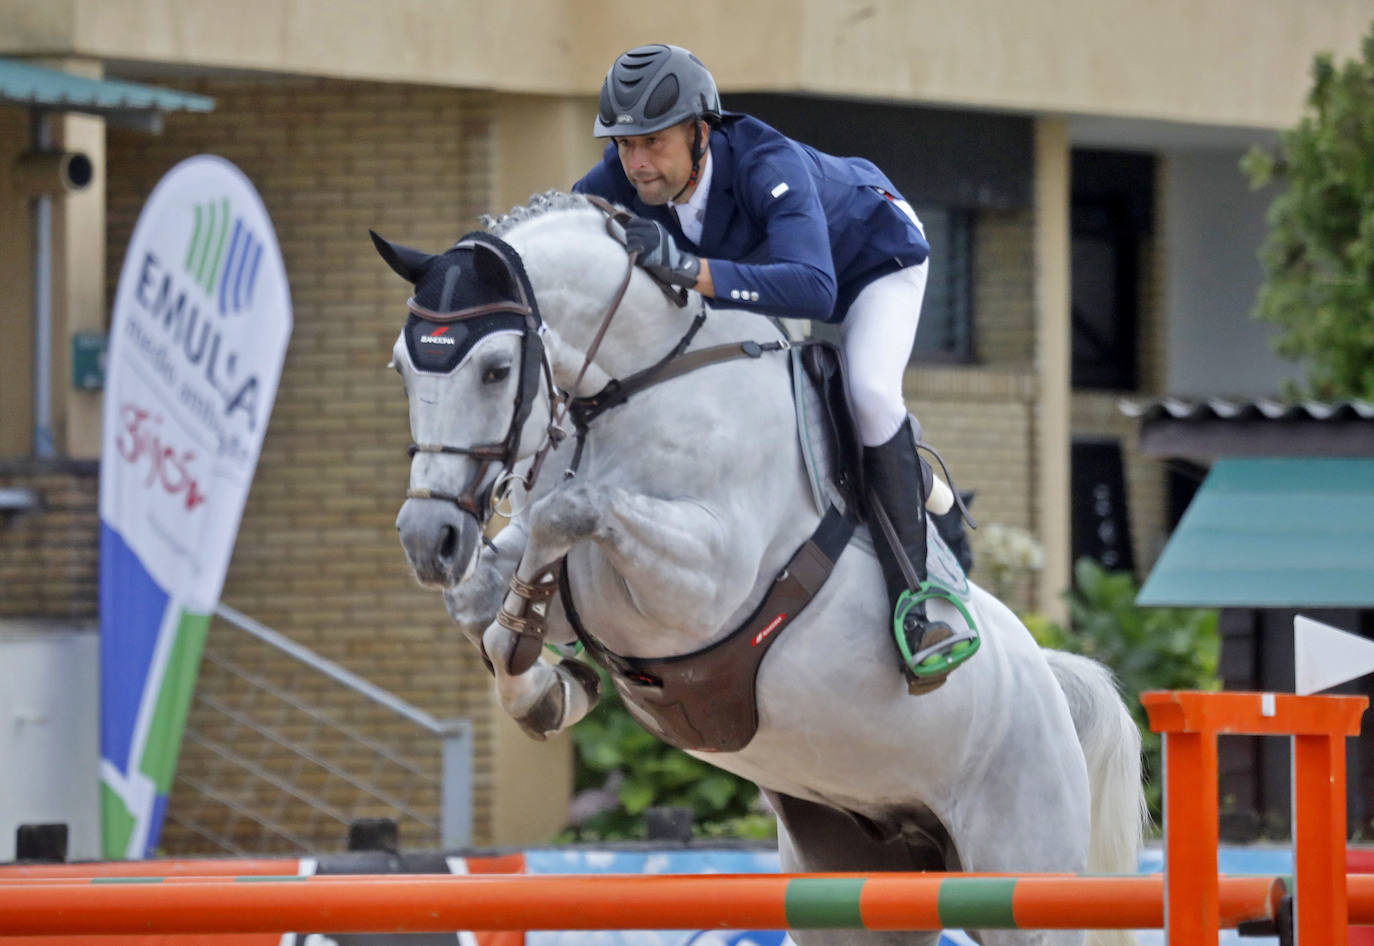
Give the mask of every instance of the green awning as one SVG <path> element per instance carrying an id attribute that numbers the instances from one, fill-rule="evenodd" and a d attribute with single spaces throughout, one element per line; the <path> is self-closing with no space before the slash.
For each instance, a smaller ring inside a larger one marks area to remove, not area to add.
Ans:
<path id="1" fill-rule="evenodd" d="M 213 98 L 119 80 L 89 78 L 14 60 L 0 58 L 0 104 L 58 111 L 74 111 L 100 116 L 114 123 L 158 131 L 163 113 L 179 111 L 207 112 L 214 109 Z"/>
<path id="2" fill-rule="evenodd" d="M 1374 607 L 1374 458 L 1308 458 L 1218 459 L 1190 505 L 1137 598 L 1140 605 L 1231 607 Z"/>

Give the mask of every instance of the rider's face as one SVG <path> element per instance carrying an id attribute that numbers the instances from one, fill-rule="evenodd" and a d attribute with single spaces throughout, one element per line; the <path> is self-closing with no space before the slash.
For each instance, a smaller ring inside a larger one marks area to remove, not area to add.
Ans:
<path id="1" fill-rule="evenodd" d="M 623 168 L 641 200 L 650 205 L 663 205 L 684 187 L 690 177 L 692 166 L 691 148 L 693 140 L 691 121 L 669 127 L 649 134 L 618 137 L 614 139 Z M 684 201 L 691 193 L 683 193 L 679 199 Z"/>

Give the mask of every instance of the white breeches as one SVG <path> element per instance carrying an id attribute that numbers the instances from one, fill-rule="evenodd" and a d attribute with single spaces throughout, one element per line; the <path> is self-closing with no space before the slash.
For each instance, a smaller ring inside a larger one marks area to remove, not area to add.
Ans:
<path id="1" fill-rule="evenodd" d="M 903 395 L 903 377 L 914 342 L 919 322 L 929 265 L 927 261 L 879 278 L 868 285 L 858 294 L 841 325 L 843 354 L 846 364 L 847 384 L 851 407 L 864 446 L 878 446 L 891 439 L 908 414 Z"/>

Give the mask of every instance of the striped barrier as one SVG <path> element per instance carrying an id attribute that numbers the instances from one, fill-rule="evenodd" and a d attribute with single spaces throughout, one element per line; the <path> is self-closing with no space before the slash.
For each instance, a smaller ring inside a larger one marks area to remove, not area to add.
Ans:
<path id="1" fill-rule="evenodd" d="M 93 878 L 63 881 L 35 878 L 0 881 L 0 929 L 14 935 L 243 933 L 304 929 L 325 933 L 402 933 L 470 930 L 749 929 L 859 928 L 872 930 L 1009 929 L 1159 929 L 1165 920 L 1163 876 L 909 874 L 756 875 L 412 875 Z M 1272 919 L 1286 888 L 1281 877 L 1220 877 L 1219 913 L 1222 926 Z M 1350 878 L 1351 922 L 1374 922 L 1374 876 Z"/>
<path id="2" fill-rule="evenodd" d="M 565 930 L 836 929 L 900 930 L 983 929 L 1164 929 L 1172 946 L 1216 944 L 1218 929 L 1275 920 L 1281 898 L 1293 884 L 1288 878 L 1217 876 L 1217 736 L 1240 733 L 1292 736 L 1295 762 L 1296 931 L 1303 946 L 1344 943 L 1347 925 L 1374 925 L 1374 875 L 1345 874 L 1344 738 L 1358 732 L 1365 698 L 1279 694 L 1166 692 L 1141 695 L 1152 724 L 1165 738 L 1165 875 L 1126 876 L 918 874 L 759 875 L 411 875 L 249 876 L 148 875 L 142 866 L 113 865 L 118 876 L 93 876 L 101 865 L 43 867 L 0 882 L 0 932 L 14 936 L 246 934 L 298 930 L 332 933 Z M 270 861 L 239 862 L 245 871 L 266 868 Z"/>

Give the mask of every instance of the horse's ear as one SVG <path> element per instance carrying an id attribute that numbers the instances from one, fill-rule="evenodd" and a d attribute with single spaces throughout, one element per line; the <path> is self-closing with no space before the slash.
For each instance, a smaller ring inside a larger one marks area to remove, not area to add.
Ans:
<path id="1" fill-rule="evenodd" d="M 434 260 L 436 256 L 398 244 L 391 243 L 373 231 L 368 230 L 376 249 L 392 270 L 412 284 L 418 284 Z"/>
<path id="2" fill-rule="evenodd" d="M 502 298 L 511 299 L 519 298 L 520 292 L 505 262 L 494 248 L 480 241 L 473 241 L 473 263 L 475 272 L 480 282 L 498 292 Z"/>

